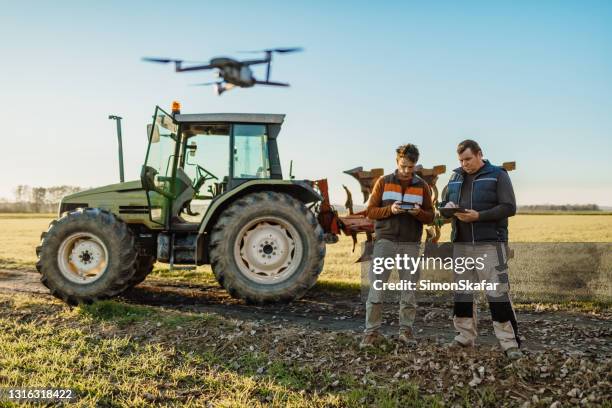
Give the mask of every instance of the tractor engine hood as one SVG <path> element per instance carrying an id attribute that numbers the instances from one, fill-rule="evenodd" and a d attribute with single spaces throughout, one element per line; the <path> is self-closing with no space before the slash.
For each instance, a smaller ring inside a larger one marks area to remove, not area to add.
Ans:
<path id="1" fill-rule="evenodd" d="M 76 199 L 86 197 L 91 195 L 95 195 L 103 193 L 116 192 L 125 192 L 138 190 L 142 190 L 141 180 L 135 180 L 122 183 L 117 183 L 91 189 L 82 191 L 63 197 L 62 201 L 66 200 L 73 201 Z"/>
<path id="2" fill-rule="evenodd" d="M 148 202 L 146 193 L 142 187 L 140 180 L 135 180 L 122 183 L 118 183 L 87 190 L 68 195 L 62 198 L 59 208 L 59 216 L 66 211 L 71 211 L 77 208 L 85 208 L 85 207 L 106 209 L 117 215 L 128 209 L 133 214 L 136 210 L 140 213 L 148 213 Z"/>

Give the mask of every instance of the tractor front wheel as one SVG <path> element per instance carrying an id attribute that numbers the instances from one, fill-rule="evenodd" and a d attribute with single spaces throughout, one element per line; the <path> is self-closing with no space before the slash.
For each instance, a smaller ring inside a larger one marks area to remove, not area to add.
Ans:
<path id="1" fill-rule="evenodd" d="M 136 271 L 137 261 L 137 253 L 134 243 L 134 236 L 125 223 L 120 220 L 110 212 L 96 208 L 85 208 L 66 213 L 60 218 L 51 223 L 48 230 L 41 235 L 41 244 L 36 251 L 38 256 L 37 269 L 41 274 L 41 282 L 50 289 L 50 293 L 71 305 L 92 302 L 114 296 L 127 289 Z"/>
<path id="2" fill-rule="evenodd" d="M 129 287 L 132 287 L 137 285 L 144 281 L 149 274 L 153 271 L 156 261 L 156 257 L 154 256 L 141 255 L 143 256 L 138 256 L 136 264 L 136 270 L 133 276 L 128 283 Z"/>

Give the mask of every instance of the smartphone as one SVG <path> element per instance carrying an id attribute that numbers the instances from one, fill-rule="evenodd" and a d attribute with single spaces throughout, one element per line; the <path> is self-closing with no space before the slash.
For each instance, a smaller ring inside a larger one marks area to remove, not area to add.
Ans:
<path id="1" fill-rule="evenodd" d="M 403 210 L 410 210 L 415 208 L 415 207 L 414 203 L 402 202 L 399 207 Z"/>

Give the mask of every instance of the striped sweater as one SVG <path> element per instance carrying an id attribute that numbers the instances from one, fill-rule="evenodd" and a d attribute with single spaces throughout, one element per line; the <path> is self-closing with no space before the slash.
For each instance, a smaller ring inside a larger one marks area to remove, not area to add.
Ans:
<path id="1" fill-rule="evenodd" d="M 430 188 L 424 180 L 415 175 L 410 179 L 400 179 L 396 172 L 377 179 L 368 203 L 367 217 L 376 221 L 376 239 L 383 238 L 400 242 L 420 242 L 422 233 L 423 225 L 433 223 L 434 214 L 432 206 Z M 391 206 L 395 201 L 417 203 L 422 207 L 417 215 L 413 216 L 407 213 L 392 215 Z"/>

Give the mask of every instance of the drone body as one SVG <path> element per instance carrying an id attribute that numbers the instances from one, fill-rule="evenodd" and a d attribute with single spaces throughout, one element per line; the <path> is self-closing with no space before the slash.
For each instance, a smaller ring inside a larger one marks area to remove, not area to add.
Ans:
<path id="1" fill-rule="evenodd" d="M 248 88 L 256 85 L 281 86 L 286 87 L 290 84 L 285 83 L 270 81 L 271 62 L 273 53 L 285 53 L 301 51 L 301 48 L 279 48 L 251 52 L 264 52 L 266 57 L 259 59 L 241 61 L 226 57 L 218 57 L 211 59 L 209 63 L 204 65 L 197 65 L 183 66 L 183 63 L 191 63 L 188 61 L 178 59 L 158 58 L 152 58 L 146 57 L 142 59 L 149 62 L 166 63 L 174 62 L 176 72 L 182 72 L 217 69 L 217 74 L 220 80 L 215 82 L 196 84 L 197 85 L 214 85 L 215 94 L 219 95 L 226 91 L 235 87 Z M 255 78 L 250 65 L 267 64 L 265 81 L 259 80 Z"/>
<path id="2" fill-rule="evenodd" d="M 210 61 L 210 65 L 218 69 L 219 77 L 224 79 L 225 82 L 241 87 L 250 87 L 254 86 L 257 80 L 254 78 L 253 73 L 249 66 L 243 64 L 239 61 L 224 57 L 214 58 Z"/>

